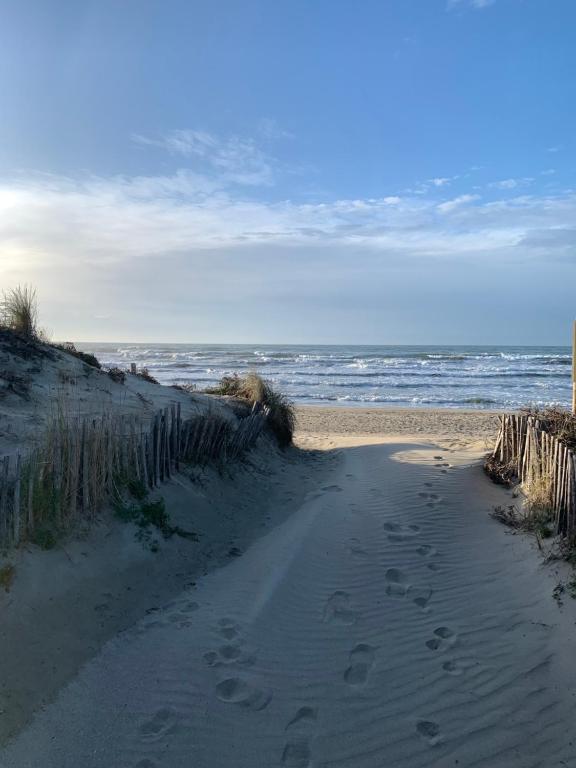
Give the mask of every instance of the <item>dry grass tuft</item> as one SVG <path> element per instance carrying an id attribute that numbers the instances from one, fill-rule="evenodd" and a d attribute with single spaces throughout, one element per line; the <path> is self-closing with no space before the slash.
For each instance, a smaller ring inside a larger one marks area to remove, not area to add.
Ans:
<path id="1" fill-rule="evenodd" d="M 526 497 L 528 508 L 532 511 L 547 511 L 552 509 L 554 505 L 554 499 L 553 494 L 554 490 L 553 486 L 552 477 L 550 473 L 544 471 L 540 474 L 532 472 L 523 484 L 523 490 Z"/>
<path id="2" fill-rule="evenodd" d="M 25 285 L 4 291 L 1 306 L 1 324 L 18 334 L 31 339 L 37 339 L 39 335 L 37 324 L 38 318 L 36 291 L 32 287 Z"/>
<path id="3" fill-rule="evenodd" d="M 155 384 L 159 384 L 158 380 L 154 377 L 152 375 L 146 367 L 142 367 L 144 368 L 139 369 L 133 374 L 142 379 L 150 383 Z"/>
<path id="4" fill-rule="evenodd" d="M 57 343 L 50 345 L 57 349 L 81 360 L 88 365 L 101 370 L 101 365 L 97 358 L 92 354 L 78 350 L 72 342 L 65 342 L 61 343 Z"/>
<path id="5" fill-rule="evenodd" d="M 117 367 L 113 367 L 106 371 L 111 380 L 115 382 L 115 383 L 124 384 L 126 379 L 126 372 L 121 369 Z"/>
<path id="6" fill-rule="evenodd" d="M 542 429 L 548 433 L 555 436 L 568 447 L 572 449 L 576 449 L 576 415 L 564 408 L 558 407 L 550 407 L 542 409 L 531 406 L 523 409 L 523 413 L 534 418 L 539 420 Z"/>
<path id="7" fill-rule="evenodd" d="M 253 371 L 244 376 L 235 375 L 223 377 L 217 386 L 206 390 L 206 393 L 237 398 L 253 403 L 258 403 L 268 409 L 268 423 L 279 444 L 284 447 L 292 443 L 295 427 L 296 418 L 293 404 L 285 395 L 274 388 L 272 384 Z"/>

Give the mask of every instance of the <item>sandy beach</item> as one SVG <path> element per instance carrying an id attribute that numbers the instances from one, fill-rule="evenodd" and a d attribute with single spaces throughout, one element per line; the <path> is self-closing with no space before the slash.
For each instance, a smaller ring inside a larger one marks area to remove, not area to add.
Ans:
<path id="1" fill-rule="evenodd" d="M 30 688 L 44 687 L 44 697 L 20 697 L 20 715 L 12 718 L 12 737 L 0 752 L 0 764 L 6 768 L 104 768 L 323 767 L 517 766 L 527 768 L 573 765 L 576 670 L 573 659 L 575 611 L 570 597 L 561 607 L 551 597 L 560 572 L 543 564 L 532 539 L 510 533 L 488 516 L 494 505 L 511 503 L 510 492 L 490 483 L 478 462 L 496 424 L 493 413 L 300 408 L 296 448 L 283 455 L 262 447 L 246 467 L 224 480 L 215 476 L 202 485 L 175 479 L 165 489 L 169 508 L 180 519 L 193 517 L 201 533 L 201 552 L 160 553 L 154 568 L 113 530 L 105 541 L 89 540 L 65 556 L 53 552 L 68 579 L 44 581 L 42 599 L 53 605 L 51 630 L 59 640 L 51 646 L 16 633 L 28 592 L 25 578 L 12 590 L 2 637 L 2 657 L 13 666 L 12 685 L 26 668 Z M 78 640 L 56 631 L 57 617 L 71 619 L 82 609 L 86 615 Z M 114 547 L 125 556 L 105 578 L 98 566 Z M 136 606 L 127 585 L 140 591 Z M 38 635 L 47 618 L 38 612 Z M 50 664 L 55 671 L 33 675 Z M 79 651 L 67 655 L 71 642 Z"/>

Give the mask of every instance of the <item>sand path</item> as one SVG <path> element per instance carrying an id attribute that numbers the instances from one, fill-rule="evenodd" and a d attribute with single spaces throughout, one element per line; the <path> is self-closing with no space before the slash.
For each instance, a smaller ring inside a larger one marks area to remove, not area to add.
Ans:
<path id="1" fill-rule="evenodd" d="M 486 515 L 492 504 L 502 502 L 504 492 L 488 483 L 469 454 L 452 452 L 404 438 L 373 445 L 350 437 L 326 476 L 297 512 L 226 567 L 203 578 L 195 588 L 112 641 L 0 756 L 2 768 L 233 768 L 422 767 L 473 766 L 530 768 L 575 765 L 574 616 L 560 610 L 551 597 L 552 585 L 526 537 L 509 535 Z"/>

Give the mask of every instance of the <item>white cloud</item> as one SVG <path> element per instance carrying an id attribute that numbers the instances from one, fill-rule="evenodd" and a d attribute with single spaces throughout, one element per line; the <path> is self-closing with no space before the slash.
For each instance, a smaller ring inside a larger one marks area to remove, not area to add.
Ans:
<path id="1" fill-rule="evenodd" d="M 494 4 L 497 0 L 448 0 L 448 9 L 456 8 L 462 6 L 468 6 L 478 10 L 486 8 Z"/>
<path id="2" fill-rule="evenodd" d="M 136 134 L 132 138 L 138 144 L 157 147 L 176 155 L 200 162 L 201 169 L 210 169 L 221 176 L 222 180 L 230 184 L 264 186 L 272 184 L 274 175 L 273 167 L 274 161 L 259 148 L 254 140 L 235 136 L 223 138 L 205 131 L 185 129 L 169 131 L 157 139 Z"/>
<path id="3" fill-rule="evenodd" d="M 191 254 L 196 251 L 225 249 L 231 254 L 238 248 L 276 244 L 293 248 L 325 246 L 360 247 L 382 252 L 394 251 L 413 256 L 443 256 L 484 252 L 488 243 L 513 246 L 531 231 L 571 227 L 576 217 L 575 195 L 570 193 L 555 197 L 524 196 L 483 203 L 477 194 L 464 194 L 440 202 L 424 196 L 329 200 L 317 203 L 255 201 L 227 191 L 209 179 L 183 170 L 171 176 L 129 177 L 89 177 L 77 180 L 58 176 L 41 176 L 0 180 L 0 275 L 9 268 L 34 268 L 42 264 L 102 267 L 171 254 Z"/>
<path id="4" fill-rule="evenodd" d="M 512 274 L 522 273 L 517 264 L 537 264 L 543 275 L 554 264 L 576 264 L 576 191 L 551 196 L 525 195 L 486 201 L 471 193 L 438 201 L 438 194 L 345 199 L 309 203 L 287 200 L 276 202 L 248 199 L 240 187 L 227 188 L 212 178 L 182 170 L 169 176 L 126 176 L 73 178 L 50 175 L 30 175 L 0 179 L 0 285 L 33 282 L 39 289 L 47 325 L 60 335 L 75 337 L 173 338 L 192 339 L 231 338 L 226 308 L 231 304 L 255 307 L 268 300 L 271 314 L 276 311 L 272 296 L 281 294 L 286 302 L 286 334 L 292 326 L 293 304 L 312 291 L 322 301 L 353 287 L 360 306 L 368 294 L 384 287 L 398 270 L 426 269 L 429 275 L 444 274 L 435 264 L 449 261 L 460 274 L 470 274 L 481 264 L 501 269 L 508 264 Z M 258 338 L 262 315 L 248 309 L 234 339 Z M 409 298 L 411 277 L 404 287 Z M 159 307 L 152 319 L 149 306 Z M 65 302 L 61 296 L 64 283 L 67 287 Z"/>
<path id="5" fill-rule="evenodd" d="M 470 194 L 464 194 L 455 198 L 442 203 L 437 206 L 438 210 L 443 213 L 449 213 L 467 204 L 480 199 L 478 195 Z"/>
<path id="6" fill-rule="evenodd" d="M 510 178 L 490 183 L 488 186 L 491 188 L 503 190 L 509 190 L 524 186 L 531 184 L 535 180 L 531 177 L 525 177 L 523 178 Z"/>

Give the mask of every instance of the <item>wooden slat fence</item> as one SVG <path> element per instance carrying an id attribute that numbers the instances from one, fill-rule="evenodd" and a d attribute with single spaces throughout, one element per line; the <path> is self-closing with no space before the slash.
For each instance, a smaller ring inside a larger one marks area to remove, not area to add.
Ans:
<path id="1" fill-rule="evenodd" d="M 503 467 L 507 468 L 525 488 L 533 487 L 536 482 L 546 486 L 551 510 L 555 514 L 557 532 L 566 536 L 576 535 L 576 458 L 574 452 L 556 437 L 543 429 L 542 423 L 534 416 L 511 414 L 502 416 L 500 428 L 493 454 L 493 458 Z"/>
<path id="2" fill-rule="evenodd" d="M 92 520 L 111 499 L 120 486 L 128 481 L 139 481 L 147 489 L 155 488 L 170 478 L 185 463 L 198 464 L 233 462 L 253 446 L 265 427 L 268 411 L 257 404 L 248 415 L 233 422 L 215 413 L 183 419 L 179 403 L 157 412 L 152 420 L 144 424 L 135 417 L 112 415 L 86 419 L 60 420 L 51 426 L 42 442 L 27 455 L 4 456 L 0 458 L 0 549 L 18 546 L 21 542 L 31 539 L 39 527 L 49 525 L 63 531 L 80 522 Z"/>

